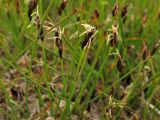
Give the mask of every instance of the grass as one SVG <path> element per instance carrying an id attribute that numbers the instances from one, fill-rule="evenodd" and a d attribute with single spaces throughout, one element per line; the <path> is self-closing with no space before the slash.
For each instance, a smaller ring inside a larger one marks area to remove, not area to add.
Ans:
<path id="1" fill-rule="evenodd" d="M 160 71 L 159 67 L 160 63 L 159 59 L 160 34 L 160 11 L 159 7 L 160 1 L 154 0 L 149 2 L 145 0 L 136 0 L 132 1 L 126 0 L 121 1 L 111 0 L 103 0 L 99 1 L 93 0 L 81 0 L 64 2 L 66 0 L 39 0 L 34 7 L 29 8 L 29 0 L 19 1 L 20 0 L 0 0 L 0 71 L 0 119 L 11 120 L 27 119 L 32 120 L 38 119 L 42 120 L 46 119 L 67 120 L 95 119 L 96 120 L 115 120 L 119 119 L 126 120 L 158 120 L 160 116 Z M 32 14 L 36 12 L 32 17 L 33 25 L 29 19 L 28 10 L 33 8 Z M 127 9 L 124 8 L 127 4 Z M 37 0 L 30 0 L 33 2 Z M 117 5 L 118 9 L 114 6 Z"/>

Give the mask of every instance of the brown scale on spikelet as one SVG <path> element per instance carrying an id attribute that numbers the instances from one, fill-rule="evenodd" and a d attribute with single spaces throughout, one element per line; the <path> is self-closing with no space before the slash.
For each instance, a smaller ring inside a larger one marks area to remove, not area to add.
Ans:
<path id="1" fill-rule="evenodd" d="M 121 13 L 121 17 L 124 18 L 126 16 L 128 9 L 127 11 L 128 5 L 125 5 L 122 9 Z"/>
<path id="2" fill-rule="evenodd" d="M 160 11 L 158 14 L 158 18 L 160 21 Z"/>
<path id="3" fill-rule="evenodd" d="M 142 20 L 142 25 L 144 26 L 146 24 L 148 16 L 147 15 L 147 10 L 145 10 L 144 13 Z"/>
<path id="4" fill-rule="evenodd" d="M 36 18 L 35 18 L 35 23 L 37 27 L 40 32 L 39 32 L 39 35 L 38 35 L 42 42 L 44 40 L 44 36 L 43 36 L 43 27 L 42 28 L 40 28 L 40 25 L 41 25 L 41 21 L 39 16 L 36 16 Z M 41 30 L 40 30 L 41 29 Z"/>
<path id="5" fill-rule="evenodd" d="M 146 43 L 146 42 L 143 42 L 141 51 L 140 52 L 139 57 L 142 57 L 144 61 L 147 57 L 148 59 L 149 53 Z"/>
<path id="6" fill-rule="evenodd" d="M 125 66 L 125 62 L 123 60 L 121 55 L 119 53 L 118 57 L 117 66 L 117 70 L 118 68 L 119 72 L 122 72 Z"/>
<path id="7" fill-rule="evenodd" d="M 31 22 L 32 16 L 31 15 L 33 11 L 36 7 L 38 3 L 38 0 L 30 0 L 28 7 L 28 16 Z"/>
<path id="8" fill-rule="evenodd" d="M 87 33 L 83 42 L 82 41 L 82 46 L 81 44 L 82 49 L 86 46 L 88 42 L 93 40 L 93 38 L 91 38 L 95 31 L 94 30 L 93 28 L 91 31 Z"/>
<path id="9" fill-rule="evenodd" d="M 36 25 L 36 27 L 37 27 L 39 31 L 39 35 L 38 36 L 41 40 L 42 42 L 44 39 L 44 35 L 43 34 L 44 32 L 43 27 L 44 26 L 40 27 L 42 23 L 41 24 L 41 19 L 40 19 L 38 11 L 38 7 L 37 6 L 37 11 L 32 14 L 31 17 L 32 18 L 30 22 L 30 26 L 29 24 L 28 28 L 32 26 L 32 24 Z"/>
<path id="10" fill-rule="evenodd" d="M 59 9 L 58 7 L 58 14 L 61 15 L 63 10 L 66 8 L 68 1 L 69 0 L 62 0 L 62 4 L 61 2 Z"/>
<path id="11" fill-rule="evenodd" d="M 91 19 L 98 19 L 99 17 L 99 13 L 97 9 L 95 9 L 92 16 L 91 15 Z"/>
<path id="12" fill-rule="evenodd" d="M 116 2 L 112 11 L 112 16 L 117 16 L 118 14 L 118 4 Z"/>
<path id="13" fill-rule="evenodd" d="M 83 34 L 82 32 L 82 36 L 85 32 L 86 34 L 84 40 L 81 44 L 81 45 L 82 50 L 85 46 L 91 42 L 92 42 L 93 38 L 96 33 L 96 31 L 95 27 L 93 27 L 87 24 L 82 24 L 85 28 L 86 30 Z"/>
<path id="14" fill-rule="evenodd" d="M 63 31 L 62 31 L 59 29 L 60 30 L 56 30 L 55 33 L 55 41 L 56 45 L 58 48 L 60 58 L 62 59 L 63 50 L 63 46 L 62 42 L 61 35 Z"/>
<path id="15" fill-rule="evenodd" d="M 152 57 L 160 46 L 160 41 L 156 42 L 158 43 L 155 43 L 151 51 L 151 55 Z"/>
<path id="16" fill-rule="evenodd" d="M 118 25 L 114 26 L 112 24 L 112 29 L 110 30 L 111 32 L 112 33 L 108 36 L 109 38 L 110 45 L 113 47 L 117 45 L 118 41 Z"/>
<path id="17" fill-rule="evenodd" d="M 16 0 L 15 2 L 15 6 L 17 14 L 21 13 L 20 12 L 20 5 L 19 0 Z"/>
<path id="18" fill-rule="evenodd" d="M 122 9 L 121 14 L 122 20 L 123 18 L 123 22 L 124 24 L 127 18 L 128 6 L 129 5 L 125 5 Z"/>

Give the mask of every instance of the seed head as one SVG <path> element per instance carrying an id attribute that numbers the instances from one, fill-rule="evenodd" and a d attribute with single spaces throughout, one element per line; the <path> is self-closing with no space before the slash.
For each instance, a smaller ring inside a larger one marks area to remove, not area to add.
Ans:
<path id="1" fill-rule="evenodd" d="M 118 4 L 116 2 L 112 11 L 112 15 L 114 16 L 117 16 L 118 14 Z"/>
<path id="2" fill-rule="evenodd" d="M 125 5 L 122 9 L 121 13 L 121 17 L 124 18 L 126 16 L 127 12 L 128 5 Z"/>
<path id="3" fill-rule="evenodd" d="M 61 15 L 63 10 L 65 9 L 68 2 L 68 0 L 62 0 L 62 4 L 61 2 L 59 9 L 58 7 L 58 11 L 59 15 Z"/>
<path id="4" fill-rule="evenodd" d="M 108 38 L 111 46 L 113 47 L 117 45 L 118 41 L 118 24 L 117 26 L 113 26 L 112 24 L 112 29 L 108 30 L 112 32 L 111 33 L 108 37 L 110 38 Z"/>
<path id="5" fill-rule="evenodd" d="M 145 60 L 148 56 L 149 55 L 148 52 L 147 46 L 145 42 L 143 42 L 143 46 L 141 52 L 140 52 L 142 55 L 143 60 Z"/>
<path id="6" fill-rule="evenodd" d="M 19 0 L 16 0 L 15 3 L 15 5 L 17 13 L 18 15 L 20 12 L 20 5 Z"/>
<path id="7" fill-rule="evenodd" d="M 151 51 L 151 55 L 152 57 L 160 46 L 160 41 L 158 41 L 153 47 Z"/>
<path id="8" fill-rule="evenodd" d="M 81 45 L 82 49 L 93 40 L 93 38 L 97 32 L 95 28 L 96 27 L 91 26 L 88 24 L 82 24 L 82 26 L 84 26 L 86 30 L 87 31 L 83 32 L 80 36 L 84 34 L 86 34 L 85 38 Z"/>
<path id="9" fill-rule="evenodd" d="M 35 25 L 36 25 L 39 31 L 40 31 L 38 37 L 39 35 L 39 37 L 41 40 L 42 42 L 44 39 L 43 32 L 44 34 L 43 26 L 40 30 L 40 25 L 42 24 L 39 16 L 38 9 L 38 5 L 37 7 L 37 11 L 32 14 L 31 17 L 32 18 L 28 27 L 27 28 L 31 27 L 33 23 Z"/>
<path id="10" fill-rule="evenodd" d="M 36 7 L 38 3 L 38 0 L 30 0 L 28 7 L 28 16 L 31 22 L 32 16 L 31 15 L 33 11 Z"/>
<path id="11" fill-rule="evenodd" d="M 93 19 L 98 19 L 99 17 L 99 13 L 97 9 L 95 9 L 91 18 L 91 19 L 95 20 Z"/>
<path id="12" fill-rule="evenodd" d="M 58 28 L 56 32 L 55 30 L 55 39 L 56 45 L 58 48 L 60 58 L 62 59 L 63 47 L 62 41 L 61 37 L 63 32 L 65 31 L 63 29 L 62 32 L 60 26 L 59 29 Z"/>

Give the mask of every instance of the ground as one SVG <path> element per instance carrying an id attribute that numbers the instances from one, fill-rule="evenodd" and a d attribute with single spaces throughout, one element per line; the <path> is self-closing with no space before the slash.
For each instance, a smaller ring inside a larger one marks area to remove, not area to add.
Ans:
<path id="1" fill-rule="evenodd" d="M 160 48 L 160 25 L 160 0 L 153 0 L 151 1 L 141 0 L 88 0 L 2 0 L 0 2 L 0 94 L 0 120 L 91 120 L 159 120 L 160 116 L 160 71 L 159 67 L 160 63 Z"/>

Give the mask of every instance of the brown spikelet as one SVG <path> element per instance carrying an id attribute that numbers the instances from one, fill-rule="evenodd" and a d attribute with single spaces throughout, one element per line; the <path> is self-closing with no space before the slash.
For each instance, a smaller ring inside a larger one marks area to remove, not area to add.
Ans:
<path id="1" fill-rule="evenodd" d="M 148 16 L 147 15 L 147 11 L 144 11 L 144 14 L 142 20 L 142 24 L 144 25 L 147 21 Z"/>
<path id="2" fill-rule="evenodd" d="M 11 94 L 14 99 L 22 101 L 23 99 L 24 93 L 17 88 L 11 88 L 10 93 L 11 91 Z"/>
<path id="3" fill-rule="evenodd" d="M 75 19 L 78 21 L 80 21 L 80 16 L 79 16 Z"/>
<path id="4" fill-rule="evenodd" d="M 147 46 L 145 42 L 143 42 L 143 44 L 142 49 L 140 53 L 144 61 L 148 56 L 148 51 Z"/>
<path id="5" fill-rule="evenodd" d="M 20 5 L 19 0 L 16 0 L 15 2 L 15 6 L 17 14 L 21 13 L 20 12 Z"/>
<path id="6" fill-rule="evenodd" d="M 63 10 L 65 9 L 68 2 L 68 0 L 62 0 L 62 4 L 61 2 L 59 9 L 58 7 L 58 14 L 61 15 Z"/>
<path id="7" fill-rule="evenodd" d="M 62 58 L 63 51 L 63 47 L 62 40 L 61 40 L 59 31 L 55 31 L 55 35 L 56 39 L 55 38 L 56 42 L 55 40 L 56 45 L 58 48 L 60 58 Z"/>
<path id="8" fill-rule="evenodd" d="M 110 45 L 113 47 L 117 45 L 118 41 L 118 26 L 112 26 L 112 32 L 110 40 Z"/>
<path id="9" fill-rule="evenodd" d="M 43 27 L 42 28 L 40 28 L 40 25 L 41 25 L 41 21 L 39 16 L 36 16 L 35 20 L 34 21 L 38 29 L 40 32 L 39 32 L 39 35 L 38 35 L 42 42 L 44 39 L 43 33 L 44 33 Z M 41 29 L 41 30 L 40 30 Z"/>
<path id="10" fill-rule="evenodd" d="M 125 5 L 122 9 L 121 13 L 121 17 L 124 18 L 126 16 L 127 12 L 128 5 Z"/>
<path id="11" fill-rule="evenodd" d="M 95 33 L 95 29 L 91 29 L 92 30 L 87 32 L 86 36 L 85 37 L 84 41 L 82 42 L 81 47 L 83 49 L 90 42 L 93 40 L 93 37 L 92 36 L 93 36 L 93 34 Z M 92 38 L 91 38 L 92 37 Z"/>
<path id="12" fill-rule="evenodd" d="M 43 32 L 44 34 L 43 30 L 44 31 L 42 27 L 39 34 L 39 36 L 42 42 L 44 39 Z"/>
<path id="13" fill-rule="evenodd" d="M 114 16 L 118 15 L 118 4 L 116 2 L 112 11 L 112 16 Z"/>
<path id="14" fill-rule="evenodd" d="M 160 41 L 158 41 L 153 47 L 151 51 L 151 55 L 152 57 L 160 46 Z"/>
<path id="15" fill-rule="evenodd" d="M 28 16 L 31 22 L 32 17 L 31 16 L 31 15 L 33 11 L 36 7 L 38 3 L 38 0 L 30 0 L 28 7 Z"/>
<path id="16" fill-rule="evenodd" d="M 158 14 L 158 18 L 160 21 L 160 11 Z"/>
<path id="17" fill-rule="evenodd" d="M 75 8 L 74 10 L 73 8 L 72 15 L 78 12 L 78 9 Z"/>
<path id="18" fill-rule="evenodd" d="M 122 9 L 121 14 L 122 19 L 124 24 L 127 18 L 127 13 L 128 9 L 127 11 L 128 5 L 125 5 Z"/>
<path id="19" fill-rule="evenodd" d="M 125 64 L 123 60 L 122 59 L 121 55 L 118 55 L 117 68 L 119 71 L 120 72 L 122 72 L 125 66 Z"/>
<path id="20" fill-rule="evenodd" d="M 92 19 L 98 19 L 99 17 L 99 13 L 97 9 L 95 9 L 91 18 Z"/>
<path id="21" fill-rule="evenodd" d="M 113 34 L 113 36 L 110 40 L 110 44 L 112 47 L 116 46 L 118 42 L 116 34 Z"/>

